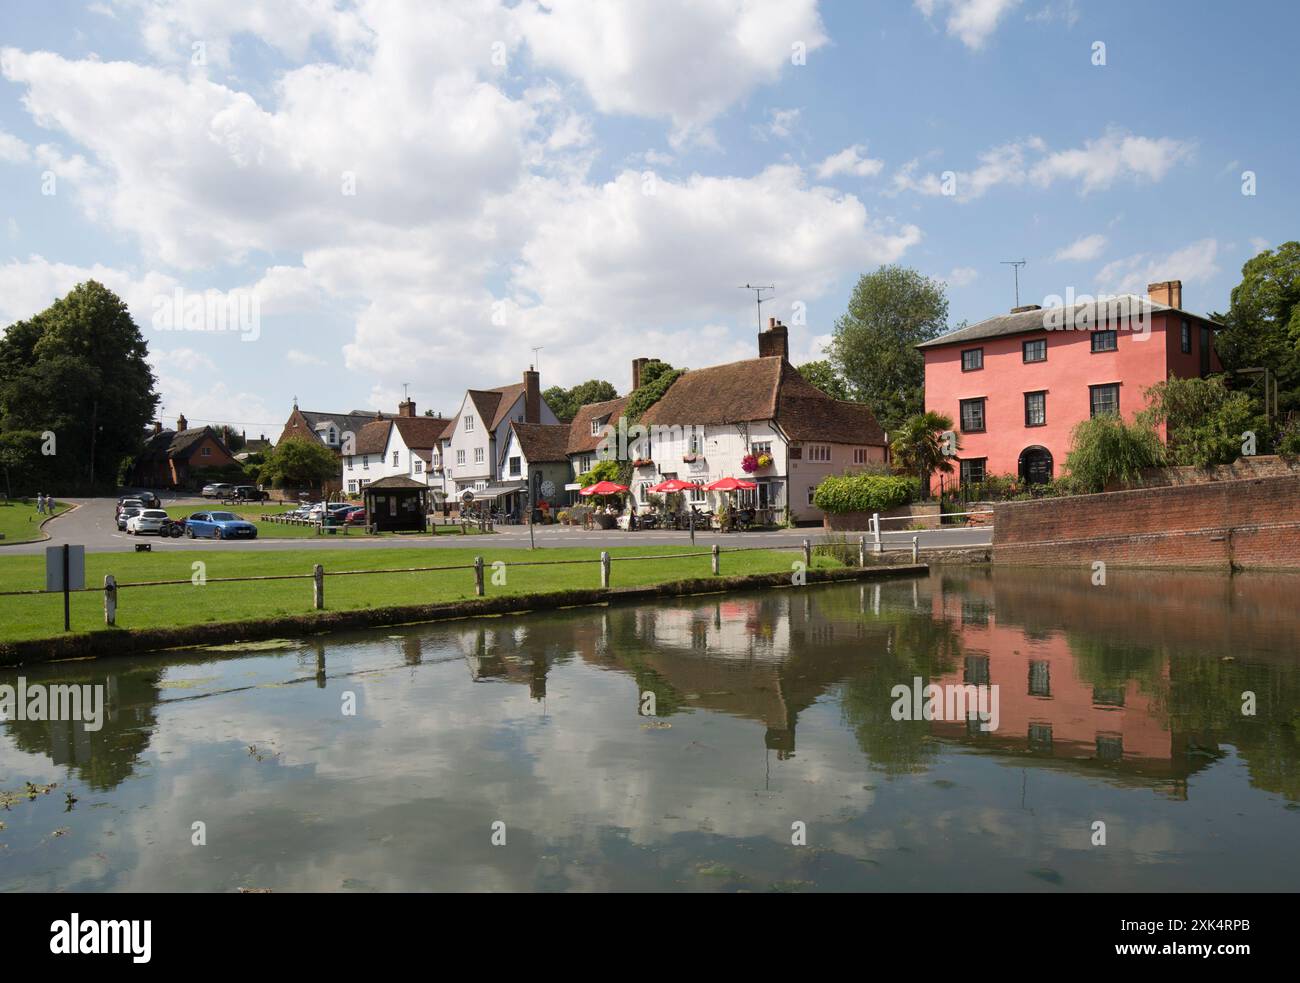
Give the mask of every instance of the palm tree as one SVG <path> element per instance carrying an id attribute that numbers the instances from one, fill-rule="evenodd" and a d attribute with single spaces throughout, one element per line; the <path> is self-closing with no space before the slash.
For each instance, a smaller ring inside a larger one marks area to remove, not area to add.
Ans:
<path id="1" fill-rule="evenodd" d="M 909 417 L 895 433 L 890 445 L 893 458 L 902 471 L 919 475 L 923 495 L 928 493 L 929 478 L 933 472 L 951 473 L 960 445 L 951 417 L 934 411 L 930 411 Z"/>

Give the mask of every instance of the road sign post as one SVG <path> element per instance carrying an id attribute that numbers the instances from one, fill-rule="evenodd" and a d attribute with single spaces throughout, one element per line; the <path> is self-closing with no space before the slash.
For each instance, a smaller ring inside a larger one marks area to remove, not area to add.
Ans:
<path id="1" fill-rule="evenodd" d="M 67 545 L 46 547 L 46 583 L 45 590 L 49 592 L 59 591 L 63 592 L 64 610 L 64 631 L 70 631 L 70 591 L 85 589 L 85 551 L 83 545 Z"/>

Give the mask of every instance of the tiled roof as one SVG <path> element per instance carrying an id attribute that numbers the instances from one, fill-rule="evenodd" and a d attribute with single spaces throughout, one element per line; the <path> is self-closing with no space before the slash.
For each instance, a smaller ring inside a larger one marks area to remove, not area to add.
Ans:
<path id="1" fill-rule="evenodd" d="M 185 460 L 193 453 L 204 436 L 209 435 L 221 446 L 225 446 L 220 437 L 212 428 L 206 426 L 180 431 L 164 430 L 156 434 L 150 433 L 146 439 L 143 451 L 138 457 L 142 460 L 169 458 L 177 460 Z"/>
<path id="2" fill-rule="evenodd" d="M 567 454 L 583 453 L 596 450 L 602 438 L 599 434 L 591 435 L 591 421 L 609 418 L 609 422 L 616 425 L 628 402 L 628 397 L 624 396 L 608 401 L 584 405 L 577 410 L 574 418 L 569 425 L 569 433 L 566 449 Z"/>
<path id="3" fill-rule="evenodd" d="M 454 422 L 450 419 L 431 417 L 405 417 L 399 416 L 392 421 L 409 449 L 430 449 L 435 447 Z"/>
<path id="4" fill-rule="evenodd" d="M 1050 314 L 1058 323 L 1071 324 L 1078 323 L 1075 316 L 1091 302 L 1085 301 L 1073 305 L 1070 309 L 1036 307 L 1032 309 L 995 316 L 916 345 L 920 350 L 1011 335 L 1048 330 L 1046 318 Z M 1115 299 L 1126 301 L 1132 314 L 1144 317 L 1152 313 L 1169 311 L 1186 312 L 1136 295 L 1126 294 Z M 1105 308 L 1099 302 L 1096 308 L 1101 312 Z"/>
<path id="5" fill-rule="evenodd" d="M 867 405 L 833 399 L 804 379 L 787 361 L 774 355 L 689 371 L 677 379 L 661 399 L 644 414 L 643 423 L 658 425 L 717 425 L 774 420 L 793 441 L 820 440 L 839 443 L 884 445 L 885 436 Z"/>
<path id="6" fill-rule="evenodd" d="M 384 490 L 401 489 L 428 489 L 429 485 L 405 475 L 393 475 L 371 482 L 364 487 L 363 493 L 376 489 Z"/>
<path id="7" fill-rule="evenodd" d="M 313 432 L 322 424 L 334 424 L 340 433 L 349 432 L 356 434 L 367 424 L 379 418 L 387 418 L 387 415 L 379 414 L 375 411 L 353 411 L 346 413 L 336 413 L 299 410 L 300 414 L 305 418 Z"/>
<path id="8" fill-rule="evenodd" d="M 388 420 L 373 420 L 360 428 L 356 433 L 353 453 L 360 455 L 382 455 L 386 452 L 392 421 Z"/>
<path id="9" fill-rule="evenodd" d="M 521 423 L 514 421 L 511 425 L 526 459 L 531 463 L 554 462 L 562 462 L 567 460 L 567 448 L 570 431 L 570 424 L 537 424 Z"/>

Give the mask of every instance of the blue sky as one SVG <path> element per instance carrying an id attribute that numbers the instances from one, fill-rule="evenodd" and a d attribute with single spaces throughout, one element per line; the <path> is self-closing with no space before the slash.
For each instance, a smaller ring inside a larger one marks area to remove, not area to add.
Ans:
<path id="1" fill-rule="evenodd" d="M 543 386 L 604 376 L 623 389 L 638 354 L 698 367 L 754 354 L 755 313 L 743 282 L 777 284 L 766 311 L 790 323 L 795 361 L 818 354 L 859 273 L 896 261 L 948 282 L 952 325 L 1009 309 L 1013 301 L 1009 259 L 1023 259 L 1021 302 L 1066 292 L 1140 290 L 1150 281 L 1181 277 L 1188 309 L 1223 310 L 1246 258 L 1297 235 L 1300 78 L 1290 43 L 1300 34 L 1300 8 L 1290 3 L 1126 3 L 1095 0 L 925 0 L 865 3 L 794 0 L 465 1 L 442 5 L 339 0 L 10 2 L 0 32 L 0 323 L 27 316 L 91 275 L 126 297 L 150 342 L 165 414 L 277 432 L 296 396 L 307 409 L 393 408 L 407 383 L 419 407 L 454 412 L 462 389 L 515 382 L 539 345 Z M 159 330 L 179 298 L 215 291 L 234 301 L 257 297 L 256 331 Z M 1244 171 L 1255 174 L 1255 195 L 1242 194 Z"/>

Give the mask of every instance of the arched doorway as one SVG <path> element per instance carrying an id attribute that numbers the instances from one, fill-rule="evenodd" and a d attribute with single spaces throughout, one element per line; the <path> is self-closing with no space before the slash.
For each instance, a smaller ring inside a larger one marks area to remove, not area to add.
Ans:
<path id="1" fill-rule="evenodd" d="M 1053 458 L 1051 452 L 1045 447 L 1034 445 L 1023 450 L 1019 458 L 1018 472 L 1021 479 L 1027 484 L 1044 484 L 1051 481 L 1053 476 Z"/>

